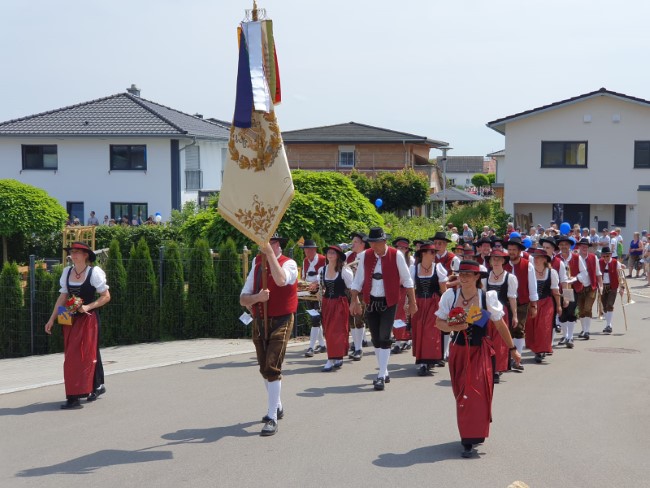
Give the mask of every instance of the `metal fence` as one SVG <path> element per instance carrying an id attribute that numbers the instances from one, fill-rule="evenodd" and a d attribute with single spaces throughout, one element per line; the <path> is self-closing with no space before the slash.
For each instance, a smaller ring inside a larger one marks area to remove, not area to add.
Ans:
<path id="1" fill-rule="evenodd" d="M 193 282 L 189 273 L 192 263 L 185 249 L 181 254 L 184 279 L 175 299 L 171 301 L 165 295 L 170 283 L 165 275 L 164 249 L 160 248 L 157 259 L 152 259 L 153 280 L 150 269 L 147 273 L 145 262 L 135 263 L 124 260 L 124 265 L 127 270 L 126 288 L 122 290 L 109 280 L 111 301 L 100 310 L 100 347 L 166 340 L 176 340 L 205 337 L 228 338 L 250 338 L 250 327 L 237 320 L 244 310 L 239 304 L 240 287 L 227 282 L 215 272 L 214 285 L 202 287 Z M 50 316 L 59 293 L 62 267 L 48 265 L 47 269 L 38 269 L 34 256 L 17 286 L 0 283 L 0 359 L 14 357 L 63 352 L 62 326 L 55 325 L 52 335 L 45 334 L 44 327 Z M 251 256 L 246 252 L 235 261 L 220 261 L 218 254 L 213 254 L 213 268 L 230 266 L 247 270 Z M 309 334 L 310 317 L 301 303 L 295 322 L 294 335 Z M 98 264 L 106 271 L 105 263 Z"/>

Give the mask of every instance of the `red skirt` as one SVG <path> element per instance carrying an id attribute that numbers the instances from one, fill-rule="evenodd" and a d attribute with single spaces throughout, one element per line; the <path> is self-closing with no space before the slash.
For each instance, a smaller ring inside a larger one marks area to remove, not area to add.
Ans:
<path id="1" fill-rule="evenodd" d="M 489 434 L 489 426 L 492 418 L 491 413 L 491 406 L 493 394 L 493 379 L 492 356 L 494 352 L 489 339 L 485 338 L 480 346 L 450 345 L 449 362 L 452 390 L 456 400 L 457 412 L 457 422 L 461 438 L 487 438 Z"/>
<path id="2" fill-rule="evenodd" d="M 405 306 L 407 294 L 405 287 L 400 287 L 399 292 L 399 298 L 396 310 L 395 316 L 395 320 L 401 320 L 405 322 L 407 321 Z M 411 334 L 405 326 L 400 328 L 393 328 L 393 335 L 396 340 L 401 341 L 411 340 Z"/>
<path id="3" fill-rule="evenodd" d="M 66 395 L 86 395 L 93 391 L 93 379 L 95 370 L 97 343 L 97 316 L 93 311 L 88 314 L 82 314 L 74 316 L 72 326 L 63 325 L 64 343 L 64 379 Z"/>
<path id="4" fill-rule="evenodd" d="M 416 298 L 418 310 L 411 319 L 412 337 L 413 342 L 412 353 L 416 360 L 416 364 L 428 364 L 443 358 L 442 332 L 435 326 L 436 320 L 435 313 L 439 307 L 440 295 L 434 295 L 430 298 Z"/>
<path id="5" fill-rule="evenodd" d="M 533 318 L 529 315 L 526 322 L 525 337 L 526 347 L 536 354 L 541 353 L 552 353 L 551 342 L 553 331 L 555 317 L 554 298 L 551 296 L 542 299 L 537 302 L 537 315 Z"/>
<path id="6" fill-rule="evenodd" d="M 323 332 L 326 340 L 328 359 L 342 359 L 347 353 L 348 348 L 349 324 L 349 303 L 346 296 L 331 299 L 323 297 L 321 307 L 321 319 L 323 328 Z"/>
<path id="7" fill-rule="evenodd" d="M 509 364 L 510 354 L 508 346 L 501 336 L 498 330 L 492 321 L 489 321 L 488 326 L 488 334 L 492 340 L 492 345 L 495 352 L 495 368 L 497 372 L 503 372 L 508 370 Z M 504 310 L 505 314 L 503 319 L 506 324 L 509 324 L 509 309 L 504 305 Z"/>

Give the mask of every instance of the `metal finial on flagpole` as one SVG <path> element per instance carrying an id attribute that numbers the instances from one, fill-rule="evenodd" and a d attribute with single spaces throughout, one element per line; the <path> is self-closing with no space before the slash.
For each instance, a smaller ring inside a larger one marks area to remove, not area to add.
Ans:
<path id="1" fill-rule="evenodd" d="M 258 8 L 257 1 L 253 0 L 253 9 L 246 9 L 246 21 L 255 21 L 264 20 L 266 17 L 266 10 L 263 8 Z"/>
<path id="2" fill-rule="evenodd" d="M 255 0 L 253 0 L 252 19 L 253 21 L 257 21 L 258 19 L 258 10 L 257 1 Z"/>

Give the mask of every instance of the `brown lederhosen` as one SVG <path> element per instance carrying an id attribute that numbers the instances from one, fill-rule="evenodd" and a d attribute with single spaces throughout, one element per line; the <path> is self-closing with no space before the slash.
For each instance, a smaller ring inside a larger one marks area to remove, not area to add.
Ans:
<path id="1" fill-rule="evenodd" d="M 589 285 L 588 287 L 584 287 L 582 291 L 576 293 L 576 298 L 577 306 L 579 313 L 579 318 L 591 318 L 593 305 L 596 297 L 596 290 L 592 289 Z"/>
<path id="2" fill-rule="evenodd" d="M 288 341 L 290 339 L 294 323 L 294 314 L 290 314 L 282 316 L 268 318 L 269 339 L 264 342 L 264 322 L 262 318 L 254 318 L 252 332 L 260 373 L 263 377 L 269 381 L 282 380 L 281 371 Z"/>
<path id="3" fill-rule="evenodd" d="M 601 297 L 601 302 L 603 311 L 608 312 L 613 312 L 617 293 L 617 288 L 611 288 L 611 284 L 603 284 L 603 289 Z"/>

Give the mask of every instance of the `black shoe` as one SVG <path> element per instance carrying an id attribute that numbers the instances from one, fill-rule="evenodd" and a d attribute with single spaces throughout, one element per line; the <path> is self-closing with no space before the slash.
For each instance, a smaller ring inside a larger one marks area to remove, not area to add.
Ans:
<path id="1" fill-rule="evenodd" d="M 349 359 L 353 359 L 354 358 L 355 348 L 354 344 L 352 344 L 350 348 L 348 357 Z"/>
<path id="2" fill-rule="evenodd" d="M 386 384 L 390 383 L 391 380 L 390 379 L 389 375 L 387 375 L 384 377 L 384 381 Z"/>
<path id="3" fill-rule="evenodd" d="M 384 390 L 385 386 L 384 378 L 378 378 L 373 381 L 373 386 L 375 390 L 380 391 Z"/>
<path id="4" fill-rule="evenodd" d="M 603 333 L 612 333 L 612 329 L 611 326 L 607 326 L 603 329 Z"/>
<path id="5" fill-rule="evenodd" d="M 561 331 L 561 326 L 557 325 L 555 325 L 554 328 L 556 333 L 560 333 Z"/>
<path id="6" fill-rule="evenodd" d="M 74 400 L 68 400 L 63 404 L 59 407 L 62 409 L 79 409 L 83 408 L 78 398 Z"/>
<path id="7" fill-rule="evenodd" d="M 517 365 L 514 359 L 511 359 L 510 364 L 511 370 L 512 370 L 520 372 L 524 370 L 524 366 L 521 364 Z"/>
<path id="8" fill-rule="evenodd" d="M 106 389 L 104 385 L 101 385 L 100 387 L 96 389 L 88 395 L 87 400 L 89 402 L 95 401 L 98 397 L 106 392 Z"/>
<path id="9" fill-rule="evenodd" d="M 333 367 L 336 369 L 340 369 L 342 366 L 343 365 L 343 361 L 341 360 L 336 360 L 334 363 Z"/>
<path id="10" fill-rule="evenodd" d="M 581 331 L 578 336 L 579 338 L 583 338 L 585 334 L 585 332 L 583 331 Z"/>
<path id="11" fill-rule="evenodd" d="M 398 354 L 402 352 L 402 350 L 400 346 L 396 344 L 392 347 L 391 352 L 393 354 Z"/>
<path id="12" fill-rule="evenodd" d="M 534 358 L 535 362 L 539 364 L 542 363 L 543 358 L 542 354 L 536 353 Z"/>
<path id="13" fill-rule="evenodd" d="M 574 345 L 573 340 L 568 340 L 566 343 L 567 348 L 569 349 L 573 349 L 574 347 Z"/>
<path id="14" fill-rule="evenodd" d="M 314 349 L 310 348 L 309 347 L 305 353 L 305 357 L 313 357 L 314 355 Z"/>
<path id="15" fill-rule="evenodd" d="M 426 365 L 423 364 L 418 367 L 417 374 L 419 376 L 426 376 L 428 375 L 428 371 Z"/>
<path id="16" fill-rule="evenodd" d="M 439 361 L 435 361 L 434 364 L 437 367 L 445 367 L 445 361 L 441 360 L 437 360 Z"/>
<path id="17" fill-rule="evenodd" d="M 265 424 L 262 429 L 260 433 L 261 436 L 271 436 L 275 434 L 278 430 L 278 425 L 276 421 L 272 419 L 269 419 Z"/>
<path id="18" fill-rule="evenodd" d="M 494 373 L 493 376 L 493 380 L 494 384 L 499 384 L 500 382 L 500 373 Z"/>
<path id="19" fill-rule="evenodd" d="M 412 347 L 412 345 L 408 342 L 407 342 L 401 346 L 402 351 L 406 350 L 410 350 Z"/>
<path id="20" fill-rule="evenodd" d="M 589 333 L 586 333 L 582 336 L 583 340 L 589 340 L 590 338 L 590 337 Z"/>
<path id="21" fill-rule="evenodd" d="M 362 347 L 368 347 L 369 344 L 367 340 L 363 339 L 365 340 L 362 340 Z"/>
<path id="22" fill-rule="evenodd" d="M 277 410 L 277 419 L 280 420 L 284 417 L 284 410 L 279 408 Z M 265 423 L 272 419 L 267 415 L 266 415 L 262 418 L 262 422 Z"/>
<path id="23" fill-rule="evenodd" d="M 327 347 L 325 346 L 317 346 L 315 349 L 315 353 L 326 353 L 327 351 Z"/>
<path id="24" fill-rule="evenodd" d="M 566 345 L 567 341 L 567 339 L 566 337 L 562 337 L 558 343 L 557 345 L 559 346 Z"/>
<path id="25" fill-rule="evenodd" d="M 362 350 L 356 350 L 353 355 L 352 358 L 354 361 L 360 361 L 362 357 L 363 353 Z"/>
<path id="26" fill-rule="evenodd" d="M 474 450 L 471 444 L 463 444 L 464 449 L 461 453 L 461 457 L 466 458 L 471 458 L 473 454 Z"/>

